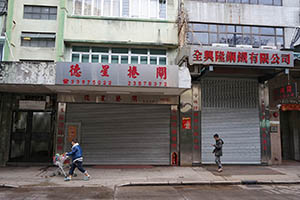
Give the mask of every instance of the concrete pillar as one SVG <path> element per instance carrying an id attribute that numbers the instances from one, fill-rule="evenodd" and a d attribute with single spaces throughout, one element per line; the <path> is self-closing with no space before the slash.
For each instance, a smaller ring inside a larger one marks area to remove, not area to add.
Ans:
<path id="1" fill-rule="evenodd" d="M 192 165 L 193 161 L 193 153 L 192 148 L 193 150 L 193 145 L 192 122 L 192 89 L 190 89 L 186 91 L 180 96 L 180 147 L 180 165 L 183 166 L 188 166 Z M 183 127 L 184 124 L 186 127 Z M 188 125 L 186 124 L 191 123 Z"/>

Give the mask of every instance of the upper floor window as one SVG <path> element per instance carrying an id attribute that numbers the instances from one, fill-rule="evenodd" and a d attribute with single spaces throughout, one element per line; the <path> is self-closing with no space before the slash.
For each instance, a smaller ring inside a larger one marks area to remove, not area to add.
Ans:
<path id="1" fill-rule="evenodd" d="M 50 20 L 56 20 L 57 16 L 57 7 L 40 6 L 24 5 L 24 19 L 33 19 Z"/>
<path id="2" fill-rule="evenodd" d="M 55 33 L 38 33 L 26 32 L 22 32 L 21 37 L 21 46 L 28 47 L 46 47 L 51 48 L 55 47 Z"/>
<path id="3" fill-rule="evenodd" d="M 0 16 L 6 12 L 7 8 L 7 2 L 9 1 L 5 0 L 0 0 Z"/>
<path id="4" fill-rule="evenodd" d="M 197 44 L 210 45 L 214 43 L 222 43 L 230 45 L 228 46 L 243 45 L 252 45 L 253 47 L 268 46 L 276 46 L 280 48 L 284 46 L 284 33 L 283 28 L 277 27 L 270 27 L 248 26 L 232 25 L 214 24 L 192 23 L 189 26 L 188 43 L 193 44 Z"/>
<path id="5" fill-rule="evenodd" d="M 0 40 L 0 61 L 2 61 L 3 51 L 3 46 L 4 48 L 3 42 L 2 44 Z"/>
<path id="6" fill-rule="evenodd" d="M 143 18 L 166 19 L 166 0 L 73 0 L 73 15 L 97 16 L 118 17 L 128 17 Z"/>
<path id="7" fill-rule="evenodd" d="M 167 65 L 167 53 L 165 49 L 148 49 L 130 48 L 132 49 L 126 48 L 119 48 L 97 47 L 92 47 L 72 46 L 71 62 L 96 63 L 104 63 L 127 64 L 140 64 L 163 65 Z"/>
<path id="8" fill-rule="evenodd" d="M 282 0 L 201 0 L 199 1 L 208 2 L 212 2 L 229 3 L 234 3 L 251 4 L 256 4 L 267 5 L 271 5 L 282 6 Z"/>

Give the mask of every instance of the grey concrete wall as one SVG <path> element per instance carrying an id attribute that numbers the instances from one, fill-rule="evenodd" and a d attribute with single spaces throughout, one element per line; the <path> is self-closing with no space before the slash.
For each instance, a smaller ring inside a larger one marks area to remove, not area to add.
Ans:
<path id="1" fill-rule="evenodd" d="M 37 85 L 39 84 L 50 85 L 54 85 L 55 83 L 55 63 L 43 63 L 23 62 L 4 62 L 0 63 L 0 84 L 33 84 Z"/>
<path id="2" fill-rule="evenodd" d="M 206 2 L 187 0 L 185 3 L 185 8 L 187 9 L 190 21 L 210 23 L 238 24 L 245 25 L 273 26 L 285 27 L 285 46 L 288 48 L 294 31 L 294 27 L 298 26 L 300 25 L 299 18 L 300 8 L 300 4 L 298 0 L 283 0 L 283 6 L 251 5 L 253 4 L 226 3 L 220 3 Z"/>

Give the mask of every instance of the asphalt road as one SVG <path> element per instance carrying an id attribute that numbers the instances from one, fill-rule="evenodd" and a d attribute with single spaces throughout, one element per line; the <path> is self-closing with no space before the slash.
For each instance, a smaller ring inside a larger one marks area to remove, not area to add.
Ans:
<path id="1" fill-rule="evenodd" d="M 255 199 L 264 200 L 300 200 L 300 185 L 252 185 L 248 186 L 242 185 L 244 186 L 174 186 L 176 187 L 168 186 L 124 187 L 118 188 L 114 190 L 102 187 L 94 188 L 55 188 L 43 187 L 11 189 L 5 188 L 0 188 L 0 199 L 11 200 L 11 199 L 18 200 L 41 200 L 56 199 L 71 200 L 83 199 L 132 200 L 212 200 L 257 200 Z"/>

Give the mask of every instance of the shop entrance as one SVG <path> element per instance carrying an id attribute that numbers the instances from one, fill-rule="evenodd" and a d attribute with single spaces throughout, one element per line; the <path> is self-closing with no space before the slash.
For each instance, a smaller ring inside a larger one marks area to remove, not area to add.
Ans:
<path id="1" fill-rule="evenodd" d="M 281 138 L 282 152 L 282 156 L 283 160 L 293 160 L 300 161 L 300 111 L 281 111 L 280 116 L 280 120 Z"/>
<path id="2" fill-rule="evenodd" d="M 23 111 L 16 111 L 13 113 L 12 126 L 11 136 L 10 155 L 10 162 L 50 162 L 52 154 L 52 143 L 51 124 L 51 120 L 52 112 Z"/>

